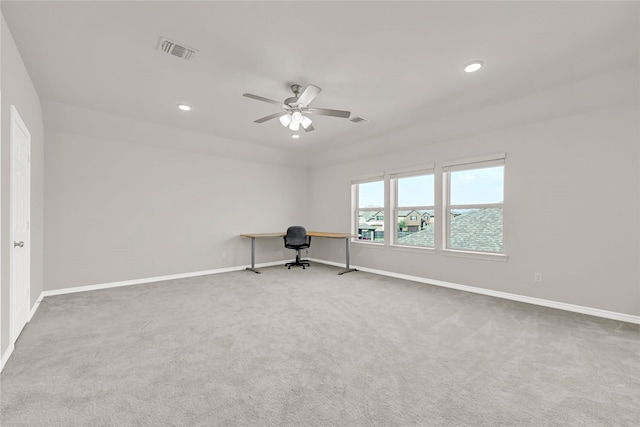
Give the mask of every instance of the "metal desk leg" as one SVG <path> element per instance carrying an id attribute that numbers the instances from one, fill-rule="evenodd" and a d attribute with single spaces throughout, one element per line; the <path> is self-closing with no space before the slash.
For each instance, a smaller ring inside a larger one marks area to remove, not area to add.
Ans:
<path id="1" fill-rule="evenodd" d="M 350 268 L 350 237 L 346 237 L 348 238 L 345 238 L 346 246 L 346 269 L 338 273 L 338 275 L 341 275 L 349 272 L 356 271 L 358 270 Z"/>
<path id="2" fill-rule="evenodd" d="M 246 270 L 253 271 L 254 273 L 261 274 L 261 272 L 255 269 L 255 243 L 256 239 L 255 237 L 251 237 L 251 267 L 247 267 Z"/>

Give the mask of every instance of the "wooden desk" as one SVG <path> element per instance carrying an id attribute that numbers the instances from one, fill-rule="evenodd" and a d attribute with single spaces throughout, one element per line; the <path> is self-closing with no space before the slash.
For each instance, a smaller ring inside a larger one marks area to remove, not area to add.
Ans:
<path id="1" fill-rule="evenodd" d="M 337 275 L 340 275 L 357 270 L 350 268 L 350 239 L 356 236 L 349 233 L 328 232 L 308 231 L 306 235 L 314 237 L 332 238 L 345 239 L 346 251 L 346 255 L 345 270 L 340 271 Z M 248 233 L 239 235 L 242 237 L 251 238 L 251 266 L 246 269 L 259 274 L 261 272 L 255 269 L 255 248 L 256 238 L 283 237 L 287 233 L 283 232 L 274 232 L 270 233 Z"/>

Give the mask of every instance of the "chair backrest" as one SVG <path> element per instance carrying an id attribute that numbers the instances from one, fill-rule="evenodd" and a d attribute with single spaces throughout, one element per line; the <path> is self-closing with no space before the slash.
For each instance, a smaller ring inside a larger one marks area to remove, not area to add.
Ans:
<path id="1" fill-rule="evenodd" d="M 307 243 L 307 238 L 306 229 L 301 226 L 292 226 L 287 229 L 285 238 L 285 242 L 290 245 L 303 245 Z"/>

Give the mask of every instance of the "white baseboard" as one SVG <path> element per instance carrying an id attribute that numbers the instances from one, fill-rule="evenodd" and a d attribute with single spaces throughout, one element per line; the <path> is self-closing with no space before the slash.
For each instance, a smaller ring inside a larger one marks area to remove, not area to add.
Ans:
<path id="1" fill-rule="evenodd" d="M 37 300 L 31 309 L 29 317 L 27 320 L 27 323 L 31 321 L 36 312 L 39 307 L 42 300 L 44 296 L 44 292 L 42 292 L 39 296 Z"/>
<path id="2" fill-rule="evenodd" d="M 476 287 L 438 280 L 357 266 L 350 266 L 361 271 L 406 280 L 479 294 L 573 312 L 636 324 L 640 324 L 640 316 L 637 316 L 548 300 Z M 28 322 L 32 319 L 39 307 L 44 297 L 104 289 L 192 277 L 244 270 L 249 267 L 248 265 L 161 276 L 114 282 L 68 288 L 42 292 L 31 310 Z M 0 372 L 1 372 L 15 348 L 15 343 L 11 343 L 0 359 Z M 310 258 L 313 262 L 344 268 L 344 264 L 325 260 Z M 261 268 L 279 265 L 283 265 L 287 260 L 257 264 L 255 268 Z"/>
<path id="3" fill-rule="evenodd" d="M 15 342 L 11 342 L 9 346 L 5 352 L 0 359 L 0 371 L 1 373 L 6 363 L 9 359 L 15 348 Z M 43 294 L 41 293 L 36 302 L 31 309 L 29 316 L 26 323 L 30 322 L 38 308 L 43 297 Z"/>
<path id="4" fill-rule="evenodd" d="M 149 283 L 170 280 L 186 278 L 244 270 L 250 266 L 244 264 L 243 266 L 229 267 L 224 268 L 176 274 L 129 280 L 82 286 L 46 291 L 44 291 L 38 301 L 38 305 L 43 297 L 62 295 L 71 293 L 82 292 L 105 289 Z M 258 264 L 254 268 L 260 268 L 278 265 L 283 265 L 286 261 L 276 261 Z"/>
<path id="5" fill-rule="evenodd" d="M 352 265 L 351 268 L 355 268 L 361 271 L 432 285 L 454 289 L 479 294 L 537 305 L 609 319 L 636 324 L 640 324 L 640 316 L 631 315 L 594 308 L 576 305 L 543 299 L 487 289 L 427 278 L 391 272 Z M 310 259 L 314 262 L 340 267 L 344 267 L 344 263 L 339 263 L 317 259 Z"/>
<path id="6" fill-rule="evenodd" d="M 222 273 L 236 271 L 245 270 L 249 265 L 240 266 L 192 272 L 145 278 L 114 282 L 91 285 L 60 289 L 56 290 L 44 291 L 40 294 L 36 302 L 31 309 L 27 323 L 31 321 L 42 301 L 45 297 L 97 290 L 127 286 L 170 280 Z M 0 372 L 1 372 L 15 348 L 15 343 L 11 343 L 7 350 L 0 359 Z M 277 261 L 257 264 L 254 268 L 261 268 L 279 265 L 282 265 L 288 261 Z"/>
<path id="7" fill-rule="evenodd" d="M 14 343 L 11 343 L 5 352 L 0 359 L 0 372 L 2 372 L 2 371 L 14 350 L 15 348 Z"/>

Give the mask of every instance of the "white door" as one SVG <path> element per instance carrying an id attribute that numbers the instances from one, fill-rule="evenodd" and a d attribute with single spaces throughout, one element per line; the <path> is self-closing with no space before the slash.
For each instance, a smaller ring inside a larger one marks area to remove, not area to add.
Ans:
<path id="1" fill-rule="evenodd" d="M 15 342 L 30 317 L 30 154 L 31 138 L 28 130 L 14 106 L 11 106 L 10 137 L 10 221 L 11 225 L 10 252 L 10 316 L 11 342 Z"/>

